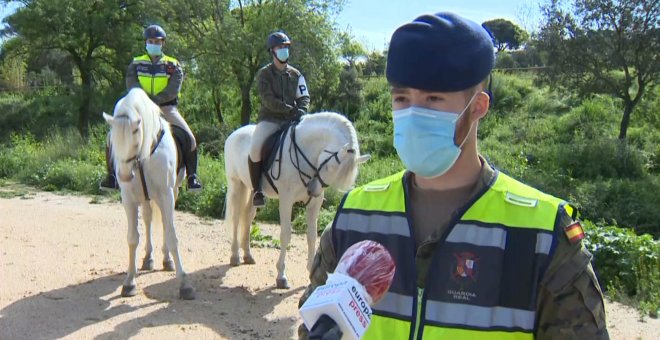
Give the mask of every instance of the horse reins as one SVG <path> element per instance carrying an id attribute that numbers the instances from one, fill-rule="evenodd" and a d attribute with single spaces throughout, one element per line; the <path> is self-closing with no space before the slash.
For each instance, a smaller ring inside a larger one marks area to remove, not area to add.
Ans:
<path id="1" fill-rule="evenodd" d="M 323 188 L 330 186 L 321 178 L 320 170 L 329 162 L 333 159 L 335 159 L 339 165 L 341 162 L 338 157 L 338 152 L 329 151 L 324 149 L 323 152 L 330 153 L 330 155 L 317 167 L 308 159 L 298 144 L 296 138 L 296 128 L 297 122 L 291 122 L 286 128 L 280 137 L 278 145 L 279 145 L 278 149 L 274 151 L 278 154 L 274 159 L 273 164 L 277 162 L 277 177 L 274 172 L 275 166 L 273 165 L 270 170 L 270 174 L 266 174 L 266 178 L 273 189 L 278 195 L 279 193 L 274 181 L 278 180 L 281 175 L 282 157 L 284 146 L 284 141 L 290 129 L 291 139 L 289 147 L 289 152 L 291 163 L 298 172 L 300 180 L 305 188 L 314 178 L 318 178 Z M 314 174 L 310 175 L 303 171 L 300 165 L 300 159 L 301 157 L 314 172 Z M 355 153 L 354 149 L 348 149 L 347 153 Z M 306 205 L 310 202 L 312 197 L 310 196 L 305 205 Z M 308 179 L 306 184 L 304 177 Z"/>
<path id="2" fill-rule="evenodd" d="M 301 181 L 306 188 L 314 178 L 318 178 L 318 179 L 324 189 L 329 186 L 322 178 L 320 174 L 321 169 L 329 162 L 333 159 L 335 159 L 339 165 L 341 162 L 338 157 L 339 151 L 333 152 L 325 149 L 322 151 L 331 154 L 318 165 L 316 168 L 313 163 L 308 159 L 298 144 L 296 138 L 296 130 L 294 125 L 291 134 L 291 141 L 289 149 L 290 158 L 294 168 L 298 171 Z M 310 175 L 303 171 L 300 166 L 300 155 L 302 158 L 313 171 L 313 175 Z M 348 153 L 354 153 L 354 149 L 349 149 Z M 306 184 L 303 176 L 309 179 Z M 294 156 L 295 154 L 295 162 L 294 160 Z"/>
<path id="3" fill-rule="evenodd" d="M 143 169 L 143 162 L 138 157 L 139 149 L 135 156 L 132 157 L 125 160 L 125 163 L 135 162 L 140 176 L 142 187 L 146 200 L 149 201 L 150 199 L 145 177 Z M 153 155 L 156 150 L 160 144 L 164 135 L 164 130 L 162 126 L 162 121 L 161 123 L 160 129 L 155 142 L 152 146 L 149 156 Z M 114 118 L 130 118 L 126 115 L 121 115 Z"/>
<path id="4" fill-rule="evenodd" d="M 145 197 L 145 198 L 148 202 L 150 199 L 142 165 L 143 163 L 141 160 L 136 158 L 135 160 L 136 162 L 142 185 L 143 190 Z M 152 147 L 149 156 L 150 156 L 155 152 L 159 145 L 162 139 L 164 134 L 164 130 L 161 125 L 155 144 Z"/>

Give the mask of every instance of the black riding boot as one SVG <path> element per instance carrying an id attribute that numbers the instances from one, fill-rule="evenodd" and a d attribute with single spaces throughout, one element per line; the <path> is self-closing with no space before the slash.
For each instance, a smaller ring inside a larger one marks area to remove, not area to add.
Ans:
<path id="1" fill-rule="evenodd" d="M 197 162 L 198 150 L 196 147 L 194 151 L 189 151 L 187 156 L 185 158 L 186 167 L 186 171 L 188 178 L 188 190 L 194 192 L 198 192 L 202 190 L 202 183 L 198 180 L 196 172 L 197 172 Z"/>
<path id="2" fill-rule="evenodd" d="M 265 206 L 265 198 L 262 192 L 261 179 L 261 172 L 262 162 L 253 162 L 248 156 L 248 161 L 250 176 L 252 184 L 254 194 L 253 199 L 253 205 L 256 207 L 261 207 Z"/>
<path id="3" fill-rule="evenodd" d="M 106 159 L 106 164 L 107 172 L 106 176 L 100 183 L 99 189 L 106 191 L 112 191 L 118 189 L 118 184 L 115 176 L 114 165 L 113 160 L 111 156 L 110 146 L 106 145 L 106 153 L 105 151 Z"/>

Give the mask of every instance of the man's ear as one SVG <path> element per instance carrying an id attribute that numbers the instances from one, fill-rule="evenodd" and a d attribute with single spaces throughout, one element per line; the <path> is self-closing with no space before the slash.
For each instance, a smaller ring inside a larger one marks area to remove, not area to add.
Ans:
<path id="1" fill-rule="evenodd" d="M 473 120 L 477 120 L 485 117 L 487 113 L 489 108 L 490 98 L 487 93 L 482 91 L 482 92 L 477 93 L 475 98 L 473 104 L 472 103 L 473 108 L 472 110 Z"/>

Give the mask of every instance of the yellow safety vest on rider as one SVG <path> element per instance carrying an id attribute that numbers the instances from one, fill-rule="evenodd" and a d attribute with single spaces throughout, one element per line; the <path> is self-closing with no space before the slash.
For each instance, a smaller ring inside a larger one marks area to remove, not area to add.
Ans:
<path id="1" fill-rule="evenodd" d="M 533 339 L 536 325 L 536 305 L 539 283 L 550 261 L 555 242 L 554 232 L 557 224 L 559 209 L 564 209 L 571 215 L 573 208 L 561 200 L 541 192 L 498 172 L 493 181 L 449 226 L 434 251 L 424 287 L 418 287 L 415 259 L 416 247 L 407 206 L 406 181 L 405 171 L 350 191 L 344 198 L 333 224 L 333 242 L 338 259 L 353 244 L 365 239 L 381 242 L 391 253 L 396 262 L 396 271 L 392 285 L 382 300 L 374 307 L 371 325 L 362 339 Z"/>
<path id="2" fill-rule="evenodd" d="M 132 63 L 136 64 L 136 69 L 138 78 L 141 88 L 151 96 L 153 97 L 162 91 L 167 87 L 170 76 L 173 71 L 169 68 L 176 68 L 180 66 L 178 60 L 163 54 L 161 58 L 156 63 L 152 63 L 150 56 L 146 54 L 134 58 Z"/>

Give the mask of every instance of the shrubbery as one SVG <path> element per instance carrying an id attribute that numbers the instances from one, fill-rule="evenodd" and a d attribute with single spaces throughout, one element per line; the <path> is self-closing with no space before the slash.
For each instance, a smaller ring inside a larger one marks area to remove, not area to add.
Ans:
<path id="1" fill-rule="evenodd" d="M 660 282 L 658 242 L 648 235 L 638 236 L 633 232 L 660 235 L 660 118 L 660 90 L 656 90 L 649 101 L 640 104 L 639 118 L 633 119 L 627 142 L 616 139 L 617 126 L 621 113 L 620 104 L 608 97 L 598 96 L 583 100 L 570 95 L 557 94 L 545 88 L 534 89 L 531 78 L 498 74 L 494 80 L 495 103 L 489 115 L 480 124 L 480 150 L 490 163 L 504 172 L 544 191 L 570 201 L 580 208 L 583 217 L 596 223 L 585 222 L 588 238 L 587 246 L 593 252 L 600 279 L 613 296 L 633 294 L 645 311 L 655 312 L 659 307 L 658 287 Z M 104 146 L 107 127 L 101 123 L 92 128 L 88 140 L 81 139 L 76 131 L 56 128 L 68 119 L 66 113 L 58 118 L 60 123 L 44 126 L 53 117 L 61 99 L 50 99 L 55 106 L 32 116 L 23 116 L 29 108 L 41 109 L 44 98 L 28 98 L 24 100 L 9 96 L 0 98 L 0 108 L 9 108 L 0 114 L 0 123 L 15 124 L 19 119 L 28 129 L 40 124 L 36 134 L 17 131 L 7 136 L 9 130 L 0 128 L 0 141 L 6 141 L 0 151 L 0 179 L 13 179 L 47 190 L 67 190 L 99 195 L 98 182 L 105 173 Z M 206 189 L 196 196 L 183 190 L 177 203 L 177 209 L 190 211 L 199 215 L 220 218 L 224 216 L 226 187 L 222 154 L 224 141 L 236 125 L 235 118 L 227 117 L 230 122 L 217 129 L 217 119 L 201 111 L 208 109 L 201 95 L 194 95 L 188 108 L 193 114 L 190 120 L 199 142 L 201 151 L 199 173 Z M 387 82 L 380 77 L 366 80 L 363 88 L 364 106 L 356 116 L 355 122 L 362 153 L 372 153 L 372 159 L 361 167 L 357 186 L 404 169 L 392 146 L 391 106 Z M 321 230 L 331 222 L 343 194 L 328 189 L 318 225 Z M 279 222 L 278 202 L 270 200 L 266 207 L 258 211 L 257 220 Z M 294 208 L 294 231 L 305 233 L 304 205 L 298 203 Z"/>
<path id="2" fill-rule="evenodd" d="M 660 244 L 647 234 L 639 236 L 630 230 L 611 226 L 597 226 L 585 220 L 584 225 L 587 236 L 584 243 L 594 256 L 594 264 L 602 287 L 607 289 L 613 298 L 617 298 L 616 294 L 624 294 L 633 297 L 640 302 L 640 308 L 644 313 L 656 317 L 660 309 L 660 253 Z"/>

